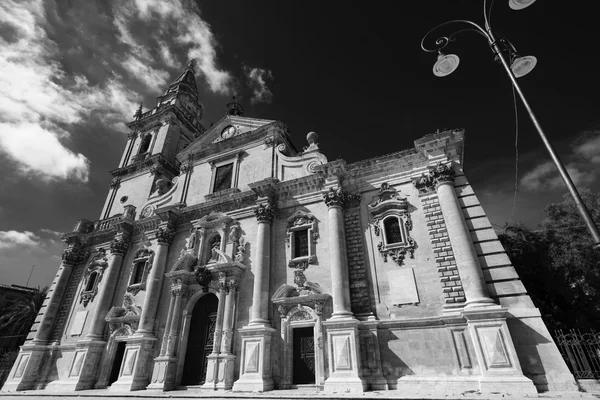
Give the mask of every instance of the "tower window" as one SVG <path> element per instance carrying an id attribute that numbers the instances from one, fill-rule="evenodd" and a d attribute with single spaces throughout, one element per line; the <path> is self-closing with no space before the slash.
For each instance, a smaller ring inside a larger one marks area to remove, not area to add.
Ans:
<path id="1" fill-rule="evenodd" d="M 152 140 L 152 135 L 148 134 L 147 134 L 143 136 L 140 146 L 139 154 L 142 154 L 147 152 L 150 146 L 151 138 Z"/>
<path id="2" fill-rule="evenodd" d="M 293 254 L 292 258 L 305 257 L 309 256 L 309 240 L 308 229 L 301 229 L 303 230 L 293 231 Z"/>
<path id="3" fill-rule="evenodd" d="M 213 192 L 218 192 L 227 189 L 231 188 L 232 182 L 233 172 L 233 168 L 234 164 L 232 162 L 231 164 L 227 164 L 216 168 Z"/>
<path id="4" fill-rule="evenodd" d="M 392 217 L 386 218 L 384 222 L 385 235 L 387 244 L 392 244 L 399 243 L 403 242 L 402 234 L 400 226 L 400 221 L 397 217 L 393 216 Z"/>

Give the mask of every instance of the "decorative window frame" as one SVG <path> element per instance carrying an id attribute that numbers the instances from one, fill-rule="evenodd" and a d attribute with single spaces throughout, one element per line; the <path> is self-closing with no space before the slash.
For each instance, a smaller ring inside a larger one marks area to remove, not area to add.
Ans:
<path id="1" fill-rule="evenodd" d="M 317 221 L 313 214 L 298 209 L 287 221 L 286 245 L 289 250 L 288 255 L 289 262 L 287 266 L 294 267 L 300 264 L 316 264 L 316 247 L 319 237 Z M 308 238 L 308 255 L 306 256 L 294 257 L 295 253 L 295 243 L 294 236 L 296 232 L 307 230 Z"/>
<path id="2" fill-rule="evenodd" d="M 108 265 L 108 259 L 106 256 L 106 251 L 103 249 L 99 249 L 97 254 L 93 258 L 88 265 L 84 276 L 82 289 L 80 295 L 80 301 L 85 308 L 92 301 L 93 301 L 98 292 L 98 286 L 102 279 L 104 271 Z M 92 287 L 88 289 L 88 285 L 93 274 L 97 276 Z"/>
<path id="3" fill-rule="evenodd" d="M 222 157 L 208 161 L 211 167 L 211 178 L 209 190 L 209 194 L 213 194 L 225 192 L 228 190 L 234 190 L 238 189 L 239 171 L 242 157 L 245 153 L 242 151 L 235 154 L 232 154 Z M 216 192 L 214 190 L 217 168 L 229 164 L 233 164 L 232 173 L 232 183 L 230 188 L 221 190 Z"/>
<path id="4" fill-rule="evenodd" d="M 388 183 L 382 183 L 379 194 L 374 197 L 368 207 L 373 219 L 372 229 L 375 235 L 380 238 L 377 248 L 383 258 L 384 262 L 388 262 L 388 257 L 395 261 L 397 265 L 402 266 L 407 252 L 411 258 L 414 258 L 415 240 L 409 235 L 413 227 L 411 217 L 408 211 L 408 202 L 406 198 L 401 196 L 395 189 L 390 187 Z M 402 242 L 392 243 L 388 243 L 387 233 L 385 229 L 385 221 L 391 218 L 397 218 L 402 238 Z"/>
<path id="5" fill-rule="evenodd" d="M 155 252 L 147 248 L 143 247 L 136 252 L 133 260 L 129 275 L 128 281 L 127 292 L 131 293 L 135 296 L 142 290 L 146 290 L 146 283 L 147 277 L 151 269 Z M 142 278 L 140 282 L 133 283 L 133 280 L 135 276 L 134 274 L 137 265 L 143 263 L 143 269 Z"/>

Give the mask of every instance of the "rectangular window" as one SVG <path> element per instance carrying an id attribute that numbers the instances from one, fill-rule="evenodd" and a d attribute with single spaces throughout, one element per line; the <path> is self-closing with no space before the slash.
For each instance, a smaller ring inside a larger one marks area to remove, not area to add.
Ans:
<path id="1" fill-rule="evenodd" d="M 234 163 L 224 165 L 216 168 L 214 186 L 213 193 L 214 193 L 231 188 L 232 182 L 233 173 L 233 169 Z"/>
<path id="2" fill-rule="evenodd" d="M 134 271 L 133 271 L 131 284 L 136 284 L 141 283 L 143 278 L 146 261 L 141 261 L 134 264 Z"/>
<path id="3" fill-rule="evenodd" d="M 309 240 L 308 229 L 304 229 L 302 230 L 298 230 L 293 233 L 294 239 L 294 253 L 293 258 L 309 256 Z"/>

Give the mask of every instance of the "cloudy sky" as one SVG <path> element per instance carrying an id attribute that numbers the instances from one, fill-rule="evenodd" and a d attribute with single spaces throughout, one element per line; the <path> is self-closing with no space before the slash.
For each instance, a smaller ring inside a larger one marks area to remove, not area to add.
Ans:
<path id="1" fill-rule="evenodd" d="M 481 38 L 467 33 L 452 44 L 452 50 L 462 58 L 459 70 L 442 80 L 430 72 L 436 56 L 420 51 L 421 36 L 438 23 L 459 17 L 481 21 L 479 1 L 380 2 L 376 3 L 325 2 L 140 0 L 130 1 L 2 0 L 0 6 L 0 283 L 26 284 L 32 265 L 36 265 L 29 286 L 49 285 L 58 266 L 62 249 L 59 233 L 71 230 L 77 218 L 98 219 L 111 176 L 107 172 L 116 167 L 125 143 L 126 126 L 141 101 L 146 110 L 192 58 L 197 60 L 197 78 L 205 111 L 205 127 L 223 117 L 229 96 L 236 94 L 246 108 L 246 116 L 279 120 L 290 126 L 297 147 L 303 147 L 307 131 L 319 132 L 322 149 L 330 160 L 342 158 L 350 162 L 412 147 L 412 141 L 439 128 L 466 128 L 465 170 L 493 223 L 499 226 L 512 219 L 536 227 L 542 219 L 541 209 L 546 202 L 559 200 L 565 191 L 522 106 L 518 106 L 518 191 L 514 213 L 515 171 L 515 117 L 513 95 L 508 80 Z M 522 54 L 534 54 L 539 67 L 520 83 L 578 186 L 599 190 L 600 124 L 594 22 L 591 4 L 564 10 L 564 3 L 539 1 L 524 11 L 514 12 L 501 0 L 496 2 L 491 24 L 509 38 Z"/>

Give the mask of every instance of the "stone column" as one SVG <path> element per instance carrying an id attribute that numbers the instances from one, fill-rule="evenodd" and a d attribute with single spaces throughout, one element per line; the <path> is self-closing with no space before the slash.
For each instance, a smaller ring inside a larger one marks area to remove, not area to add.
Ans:
<path id="1" fill-rule="evenodd" d="M 225 312 L 223 320 L 223 331 L 221 349 L 221 354 L 232 354 L 232 344 L 234 321 L 236 307 L 237 293 L 239 289 L 239 282 L 231 280 L 227 284 L 227 294 L 225 300 Z"/>
<path id="2" fill-rule="evenodd" d="M 163 339 L 161 344 L 161 348 L 159 356 L 163 356 L 166 352 L 168 340 L 168 336 L 169 334 L 172 321 L 175 302 L 175 297 L 172 292 L 170 295 L 170 300 L 168 312 L 164 330 L 163 335 Z"/>
<path id="3" fill-rule="evenodd" d="M 135 335 L 147 335 L 153 333 L 154 323 L 164 275 L 169 247 L 175 235 L 174 230 L 164 226 L 158 229 L 156 236 L 158 243 L 156 253 L 153 264 L 147 279 L 146 294 L 143 305 L 138 329 Z"/>
<path id="4" fill-rule="evenodd" d="M 181 309 L 183 305 L 182 303 L 184 297 L 187 297 L 187 292 L 185 288 L 179 286 L 171 289 L 172 294 L 175 298 L 173 312 L 173 317 L 172 317 L 167 346 L 167 349 L 165 355 L 169 357 L 173 356 L 177 354 L 177 348 L 179 341 L 179 335 L 181 327 L 182 321 Z"/>
<path id="5" fill-rule="evenodd" d="M 331 187 L 323 196 L 324 201 L 328 208 L 330 259 L 330 266 L 333 303 L 333 313 L 331 319 L 323 322 L 327 335 L 327 348 L 329 372 L 329 376 L 324 384 L 324 391 L 329 392 L 364 392 L 368 386 L 363 378 L 360 354 L 359 321 L 355 319 L 351 310 L 351 306 L 348 279 L 348 268 L 344 228 L 343 206 L 345 205 L 345 195 L 340 188 Z"/>
<path id="6" fill-rule="evenodd" d="M 345 199 L 344 195 L 340 189 L 331 188 L 328 192 L 324 194 L 324 201 L 328 208 L 329 235 L 328 233 L 330 249 L 329 255 L 333 303 L 333 311 L 332 318 L 352 318 L 353 314 L 351 308 L 348 273 L 348 268 L 344 227 L 343 207 Z"/>
<path id="7" fill-rule="evenodd" d="M 274 387 L 274 382 L 272 377 L 270 345 L 275 329 L 271 328 L 268 320 L 269 298 L 270 254 L 270 230 L 274 215 L 273 206 L 268 202 L 260 204 L 254 209 L 258 222 L 258 230 L 255 257 L 253 263 L 254 282 L 253 289 L 253 300 L 249 325 L 239 330 L 242 342 L 241 347 L 240 377 L 233 386 L 233 391 L 271 391 Z"/>
<path id="8" fill-rule="evenodd" d="M 452 248 L 465 293 L 466 301 L 465 305 L 467 308 L 494 304 L 493 300 L 489 298 L 475 248 L 459 202 L 454 189 L 454 173 L 450 165 L 439 164 L 434 168 L 429 169 L 436 189 L 442 213 L 447 227 L 448 235 Z"/>
<path id="9" fill-rule="evenodd" d="M 47 301 L 45 311 L 42 316 L 34 338 L 32 344 L 47 344 L 51 334 L 55 319 L 57 314 L 63 297 L 67 288 L 73 267 L 83 263 L 89 254 L 82 250 L 80 246 L 71 246 L 63 252 L 61 265 L 59 268 L 57 276 Z"/>
<path id="10" fill-rule="evenodd" d="M 249 325 L 259 325 L 270 326 L 268 318 L 268 310 L 270 267 L 270 234 L 271 226 L 274 216 L 274 211 L 270 203 L 266 201 L 266 205 L 261 204 L 254 210 L 258 221 L 258 226 L 256 250 L 256 257 L 253 265 L 254 279 L 251 315 Z"/>
<path id="11" fill-rule="evenodd" d="M 84 262 L 89 254 L 80 247 L 80 240 L 72 243 L 63 253 L 62 262 L 52 286 L 49 296 L 44 302 L 46 308 L 38 324 L 37 330 L 32 341 L 23 345 L 3 387 L 3 391 L 21 391 L 35 388 L 36 382 L 40 380 L 41 369 L 43 365 L 44 355 L 51 351 L 47 345 L 50 338 L 56 317 L 70 279 L 72 268 Z"/>
<path id="12" fill-rule="evenodd" d="M 216 323 L 214 337 L 213 347 L 212 354 L 219 354 L 221 349 L 221 342 L 223 330 L 223 325 L 225 310 L 225 303 L 227 286 L 225 281 L 218 282 L 218 306 Z"/>
<path id="13" fill-rule="evenodd" d="M 98 303 L 87 333 L 84 340 L 103 340 L 104 327 L 106 323 L 105 318 L 112 304 L 115 290 L 120 273 L 123 259 L 129 245 L 129 238 L 121 236 L 112 241 L 110 247 L 112 257 L 100 283 L 101 287 L 98 294 Z"/>

